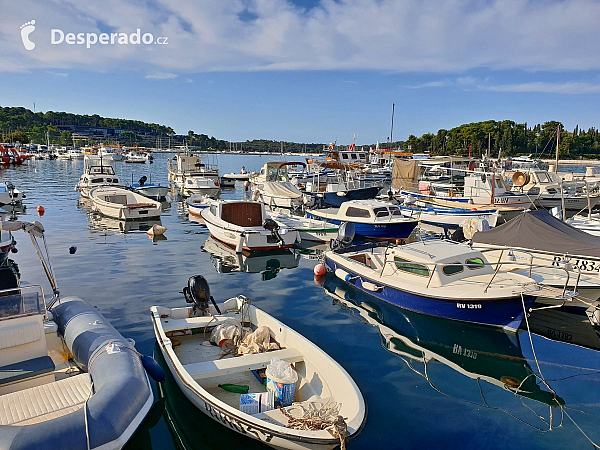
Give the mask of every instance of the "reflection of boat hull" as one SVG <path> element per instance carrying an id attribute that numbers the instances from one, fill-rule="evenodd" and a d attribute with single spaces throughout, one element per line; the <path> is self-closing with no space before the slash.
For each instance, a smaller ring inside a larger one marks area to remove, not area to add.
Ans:
<path id="1" fill-rule="evenodd" d="M 362 292 L 346 288 L 345 284 L 332 274 L 327 274 L 323 286 L 326 292 L 346 307 L 359 308 L 359 314 L 370 324 L 377 326 L 388 350 L 400 356 L 423 362 L 439 361 L 463 375 L 473 379 L 482 379 L 501 388 L 511 390 L 520 395 L 554 406 L 564 403 L 562 399 L 553 397 L 551 393 L 540 389 L 532 370 L 522 353 L 520 343 L 516 334 L 503 331 L 495 327 L 459 322 L 398 309 L 384 302 L 380 302 Z"/>
<path id="2" fill-rule="evenodd" d="M 253 273 L 257 273 L 261 272 L 264 280 L 273 279 L 281 269 L 289 269 L 298 267 L 300 256 L 293 253 L 289 250 L 276 251 L 259 254 L 254 253 L 248 256 L 238 253 L 214 238 L 210 236 L 202 248 L 211 254 L 211 258 L 214 268 L 220 273 L 242 272 Z"/>

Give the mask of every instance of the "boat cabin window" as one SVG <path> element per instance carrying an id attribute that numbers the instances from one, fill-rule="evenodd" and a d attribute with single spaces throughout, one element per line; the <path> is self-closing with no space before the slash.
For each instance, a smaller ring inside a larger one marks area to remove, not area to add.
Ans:
<path id="1" fill-rule="evenodd" d="M 355 154 L 351 154 L 351 158 L 353 159 L 357 159 L 357 155 Z"/>
<path id="2" fill-rule="evenodd" d="M 397 269 L 406 272 L 422 276 L 429 277 L 430 273 L 428 268 L 426 265 L 415 263 L 401 257 L 395 256 L 394 261 Z"/>
<path id="3" fill-rule="evenodd" d="M 547 193 L 552 194 L 556 194 L 558 191 L 554 188 L 547 188 Z"/>
<path id="4" fill-rule="evenodd" d="M 215 216 L 219 215 L 217 213 L 217 206 L 215 205 L 211 205 L 210 208 L 210 212 Z"/>
<path id="5" fill-rule="evenodd" d="M 346 216 L 349 217 L 371 218 L 370 210 L 359 208 L 349 206 L 346 211 Z"/>
<path id="6" fill-rule="evenodd" d="M 445 275 L 449 276 L 462 272 L 464 269 L 463 265 L 458 261 L 454 262 L 453 262 L 449 265 L 445 265 L 442 267 L 442 271 Z"/>
<path id="7" fill-rule="evenodd" d="M 482 268 L 486 265 L 482 258 L 477 257 L 475 258 L 466 259 L 465 264 L 468 268 L 472 270 Z"/>
<path id="8" fill-rule="evenodd" d="M 104 182 L 104 178 L 94 178 L 90 181 L 93 183 L 102 183 Z"/>
<path id="9" fill-rule="evenodd" d="M 400 208 L 396 207 L 392 207 L 391 209 L 390 207 L 391 214 L 394 216 L 402 216 L 402 214 Z"/>
<path id="10" fill-rule="evenodd" d="M 390 215 L 389 211 L 387 207 L 382 207 L 378 208 L 374 208 L 374 211 L 373 209 L 376 218 L 385 217 L 386 217 Z"/>
<path id="11" fill-rule="evenodd" d="M 361 153 L 360 155 L 359 153 L 359 159 L 366 159 L 366 155 Z"/>
<path id="12" fill-rule="evenodd" d="M 349 158 L 348 155 L 349 154 L 343 153 L 342 154 L 342 159 L 347 159 Z"/>

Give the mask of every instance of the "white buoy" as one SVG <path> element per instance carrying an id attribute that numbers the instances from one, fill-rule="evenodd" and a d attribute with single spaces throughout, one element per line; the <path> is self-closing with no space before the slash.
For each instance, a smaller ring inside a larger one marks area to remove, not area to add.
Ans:
<path id="1" fill-rule="evenodd" d="M 167 228 L 163 226 L 156 224 L 154 224 L 147 232 L 148 235 L 152 237 L 152 236 L 163 235 L 166 230 L 167 232 Z"/>

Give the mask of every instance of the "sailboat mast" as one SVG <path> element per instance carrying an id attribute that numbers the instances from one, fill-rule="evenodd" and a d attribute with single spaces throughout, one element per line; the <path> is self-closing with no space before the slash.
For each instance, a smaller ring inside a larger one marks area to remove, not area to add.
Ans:
<path id="1" fill-rule="evenodd" d="M 390 145 L 392 145 L 393 141 L 393 127 L 394 117 L 395 103 L 393 103 L 392 112 L 391 124 L 390 141 Z"/>
<path id="2" fill-rule="evenodd" d="M 559 152 L 560 138 L 560 125 L 559 123 L 557 130 L 557 138 L 556 151 L 555 162 L 554 173 L 557 173 L 558 171 Z"/>

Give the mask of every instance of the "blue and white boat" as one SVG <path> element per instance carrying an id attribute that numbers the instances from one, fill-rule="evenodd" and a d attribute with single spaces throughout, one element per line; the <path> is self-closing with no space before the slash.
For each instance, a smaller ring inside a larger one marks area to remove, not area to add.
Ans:
<path id="1" fill-rule="evenodd" d="M 495 227 L 500 213 L 497 209 L 481 210 L 469 210 L 461 208 L 428 207 L 410 206 L 405 206 L 399 205 L 400 210 L 403 215 L 410 218 L 417 219 L 428 228 L 438 231 L 452 231 L 458 229 L 465 220 L 474 219 L 481 221 L 485 220 L 490 227 Z"/>
<path id="2" fill-rule="evenodd" d="M 324 253 L 326 265 L 339 278 L 358 289 L 389 303 L 411 311 L 449 319 L 500 327 L 509 330 L 517 330 L 524 318 L 524 314 L 533 304 L 540 289 L 534 281 L 527 276 L 511 273 L 488 263 L 483 254 L 465 245 L 441 240 L 430 240 L 401 245 L 387 246 L 372 244 L 331 250 Z"/>
<path id="3" fill-rule="evenodd" d="M 304 193 L 309 194 L 315 198 L 314 204 L 322 206 L 340 207 L 344 201 L 374 199 L 383 186 L 383 180 L 369 180 L 352 171 L 347 171 L 333 176 L 329 176 L 325 178 L 325 184 L 313 182 L 306 182 Z"/>
<path id="4" fill-rule="evenodd" d="M 307 217 L 325 220 L 331 223 L 339 225 L 343 222 L 349 222 L 353 224 L 357 235 L 373 239 L 406 239 L 412 232 L 418 224 L 418 219 L 404 217 L 398 206 L 385 202 L 373 200 L 353 200 L 344 202 L 339 208 L 331 208 L 307 210 Z"/>
<path id="5" fill-rule="evenodd" d="M 158 184 L 152 183 L 152 181 L 148 182 L 147 176 L 142 176 L 137 183 L 132 183 L 130 186 L 131 189 L 139 194 L 152 199 L 159 201 L 165 200 L 169 192 L 169 188 L 165 186 Z"/>
<path id="6" fill-rule="evenodd" d="M 1 448 L 42 449 L 74 448 L 83 449 L 111 449 L 122 448 L 145 418 L 153 403 L 153 393 L 144 367 L 151 366 L 160 372 L 150 358 L 139 355 L 132 341 L 126 339 L 91 305 L 77 297 L 60 298 L 47 257 L 43 258 L 36 238 L 42 238 L 45 231 L 39 222 L 14 222 L 0 222 L 0 230 L 13 232 L 22 229 L 30 234 L 53 291 L 52 299 L 47 303 L 42 286 L 20 286 L 18 271 L 8 266 L 3 267 L 0 279 L 0 407 L 0 443 Z"/>

